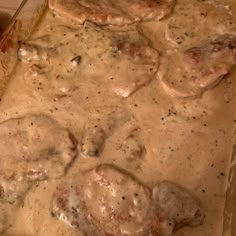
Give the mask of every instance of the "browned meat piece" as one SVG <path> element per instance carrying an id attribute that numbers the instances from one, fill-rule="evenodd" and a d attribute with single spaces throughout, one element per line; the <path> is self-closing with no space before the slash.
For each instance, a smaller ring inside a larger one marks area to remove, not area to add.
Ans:
<path id="1" fill-rule="evenodd" d="M 123 141 L 123 142 L 119 148 L 121 150 L 122 156 L 123 157 L 128 161 L 136 161 L 142 159 L 145 154 L 146 150 L 146 149 L 140 136 L 140 129 L 138 128 L 134 128 L 134 129 L 130 131 L 128 135 Z"/>
<path id="2" fill-rule="evenodd" d="M 185 225 L 194 226 L 200 225 L 204 217 L 203 211 L 199 202 L 194 198 L 185 190 L 177 185 L 170 182 L 164 181 L 159 184 L 153 188 L 153 197 L 154 199 L 160 207 L 165 213 L 172 222 L 175 230 Z"/>
<path id="3" fill-rule="evenodd" d="M 99 91 L 113 93 L 122 97 L 128 97 L 149 83 L 156 75 L 159 64 L 159 53 L 149 45 L 148 40 L 136 31 L 114 31 L 102 29 L 90 23 L 86 23 L 83 27 L 73 29 L 63 26 L 54 26 L 49 28 L 47 32 L 48 36 L 41 36 L 36 40 L 27 41 L 26 47 L 19 51 L 21 59 L 31 64 L 28 70 L 24 73 L 23 80 L 30 93 L 43 96 L 52 97 L 59 99 L 67 99 L 71 102 L 78 102 L 82 95 L 83 91 L 88 90 L 89 93 L 96 93 Z M 58 39 L 59 31 L 63 29 L 64 35 L 62 39 Z M 80 42 L 78 45 L 78 35 L 80 35 Z M 38 45 L 42 42 L 41 50 Z M 57 48 L 53 52 L 51 48 Z M 61 65 L 59 71 L 57 65 Z M 110 91 L 103 91 L 107 89 L 108 87 Z M 41 58 L 45 57 L 46 61 Z"/>
<path id="4" fill-rule="evenodd" d="M 112 133 L 115 128 L 119 125 L 123 123 L 128 119 L 128 115 L 124 112 L 113 112 L 107 115 L 98 117 L 91 119 L 88 121 L 84 131 L 84 136 L 82 140 L 81 147 L 81 153 L 86 157 L 95 157 L 99 156 L 103 148 L 105 141 Z"/>
<path id="5" fill-rule="evenodd" d="M 111 85 L 111 89 L 118 95 L 122 97 L 127 97 L 131 95 L 139 89 L 149 83 L 156 75 L 159 64 L 159 55 L 157 51 L 150 47 L 146 39 L 136 32 L 131 31 L 129 32 L 117 32 L 112 34 L 112 44 L 113 54 L 115 58 L 113 65 L 113 78 Z M 114 68 L 117 63 L 119 66 L 118 68 Z"/>
<path id="6" fill-rule="evenodd" d="M 216 2 L 218 1 L 195 1 L 193 5 L 191 1 L 179 0 L 175 8 L 172 16 L 167 20 L 166 29 L 165 35 L 167 40 L 177 47 L 183 47 L 185 48 L 190 47 L 195 44 L 201 40 L 203 35 L 213 35 L 225 33 L 236 33 L 236 20 L 235 16 L 231 12 L 230 7 L 226 5 L 226 3 L 222 1 Z"/>
<path id="7" fill-rule="evenodd" d="M 18 50 L 18 59 L 23 62 L 29 63 L 30 65 L 27 69 L 23 76 L 24 81 L 26 85 L 30 87 L 29 90 L 37 95 L 39 94 L 59 98 L 69 96 L 75 91 L 78 90 L 72 79 L 75 75 L 68 76 L 68 71 L 74 69 L 78 62 L 79 56 L 75 57 L 71 55 L 71 59 L 59 58 L 60 50 L 66 51 L 63 39 L 59 44 L 57 39 L 56 42 L 53 42 L 53 35 L 59 35 L 58 29 L 64 28 L 66 33 L 70 37 L 73 31 L 71 28 L 64 26 L 57 26 L 50 30 L 51 35 L 49 34 L 42 35 L 33 39 L 28 40 L 25 42 L 20 42 L 20 46 Z M 64 67 L 61 66 L 60 75 L 58 72 L 58 67 L 54 72 L 53 68 L 58 62 L 62 63 L 62 59 Z"/>
<path id="8" fill-rule="evenodd" d="M 109 117 L 106 119 L 102 119 L 98 118 L 90 121 L 85 128 L 85 133 L 83 138 L 81 150 L 83 155 L 86 157 L 92 157 L 99 156 L 100 153 L 103 147 L 104 143 L 106 139 L 110 134 L 114 127 L 115 123 L 115 121 L 113 117 Z"/>
<path id="9" fill-rule="evenodd" d="M 13 203 L 19 200 L 22 201 L 24 198 L 25 194 L 31 187 L 33 182 L 26 179 L 22 179 L 24 178 L 20 176 L 20 177 L 13 175 L 16 174 L 12 172 L 8 173 L 7 174 L 5 170 L 5 173 L 1 174 L 0 179 L 0 199 L 6 201 L 10 203 Z"/>
<path id="10" fill-rule="evenodd" d="M 17 198 L 22 196 L 28 189 L 32 181 L 43 180 L 50 178 L 57 178 L 63 175 L 66 169 L 76 156 L 76 145 L 75 140 L 70 132 L 61 126 L 55 121 L 49 117 L 44 115 L 30 115 L 23 118 L 10 119 L 0 124 L 0 150 L 1 154 L 0 161 L 1 168 L 0 173 L 0 180 L 1 198 L 9 201 L 13 201 Z"/>
<path id="11" fill-rule="evenodd" d="M 98 1 L 94 0 L 49 0 L 49 7 L 60 15 L 72 20 L 77 23 L 82 24 L 87 20 L 95 23 L 101 25 L 125 25 L 144 20 L 159 20 L 170 14 L 175 3 L 175 0 L 129 0 L 131 1 L 123 0 L 102 0 Z"/>
<path id="12" fill-rule="evenodd" d="M 195 97 L 199 96 L 208 89 L 213 87 L 219 83 L 225 75 L 229 73 L 232 66 L 236 64 L 236 55 L 235 51 L 236 43 L 236 37 L 231 35 L 220 35 L 208 41 L 203 43 L 197 47 L 191 48 L 181 53 L 172 54 L 169 58 L 166 68 L 162 67 L 159 74 L 159 77 L 164 87 L 171 95 L 179 97 Z"/>
<path id="13" fill-rule="evenodd" d="M 72 78 L 69 78 L 63 75 L 51 76 L 50 75 L 50 70 L 51 68 L 47 66 L 38 64 L 32 64 L 24 74 L 23 77 L 25 84 L 30 87 L 30 92 L 37 95 L 40 93 L 41 95 L 45 95 L 49 97 L 63 98 L 64 97 L 68 96 L 68 97 L 73 95 L 74 93 L 78 91 L 78 86 L 74 84 Z"/>
<path id="14" fill-rule="evenodd" d="M 138 235 L 143 236 L 150 235 L 167 236 L 172 234 L 173 230 L 182 225 L 197 225 L 202 223 L 203 215 L 200 205 L 190 194 L 175 185 L 168 183 L 163 183 L 154 188 L 153 194 L 149 188 L 143 185 L 133 177 L 126 173 L 110 165 L 101 165 L 82 174 L 59 186 L 54 194 L 52 201 L 51 208 L 51 214 L 62 220 L 67 224 L 78 229 L 86 235 L 113 235 L 117 236 L 124 235 Z M 186 201 L 187 205 L 182 203 Z"/>
<path id="15" fill-rule="evenodd" d="M 77 177 L 75 182 L 67 184 L 65 185 L 72 186 L 71 188 L 59 187 L 53 198 L 52 207 L 52 213 L 72 226 L 77 227 L 86 234 L 88 229 L 88 223 L 96 226 L 96 228 L 100 230 L 100 235 L 116 235 L 129 234 L 134 235 L 138 232 L 142 232 L 146 226 L 144 220 L 152 216 L 151 197 L 151 192 L 148 188 L 144 187 L 134 179 L 128 175 L 124 174 L 115 168 L 107 165 L 102 165 Z M 156 223 L 159 219 L 159 215 L 156 220 Z"/>

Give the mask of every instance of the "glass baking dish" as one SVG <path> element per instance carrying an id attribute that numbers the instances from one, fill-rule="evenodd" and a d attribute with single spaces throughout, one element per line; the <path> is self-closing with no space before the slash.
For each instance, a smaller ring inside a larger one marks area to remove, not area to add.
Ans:
<path id="1" fill-rule="evenodd" d="M 37 0 L 31 1 L 27 0 L 23 0 L 20 5 L 16 12 L 13 16 L 8 25 L 0 37 L 0 68 L 1 66 L 0 75 L 0 97 L 2 94 L 5 86 L 9 77 L 9 75 L 14 68 L 17 61 L 17 55 L 18 41 L 22 41 L 28 38 L 34 27 L 44 10 L 47 6 L 47 1 L 43 0 Z"/>
<path id="2" fill-rule="evenodd" d="M 0 37 L 0 68 L 1 66 L 0 75 L 0 98 L 4 92 L 4 88 L 7 84 L 7 82 L 11 76 L 11 72 L 13 71 L 17 61 L 18 41 L 23 41 L 27 39 L 30 35 L 40 18 L 43 14 L 47 8 L 47 0 L 24 0 L 12 18 L 8 26 Z M 224 216 L 224 232 L 222 236 L 236 236 L 236 174 L 236 138 L 234 144 L 232 148 L 232 152 L 231 167 L 229 171 L 228 186 L 226 196 L 226 200 Z M 236 125 L 236 119 L 235 122 Z"/>

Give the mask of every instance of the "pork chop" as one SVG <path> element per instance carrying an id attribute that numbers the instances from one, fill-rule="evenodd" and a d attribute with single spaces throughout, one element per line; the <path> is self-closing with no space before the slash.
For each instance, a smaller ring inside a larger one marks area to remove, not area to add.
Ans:
<path id="1" fill-rule="evenodd" d="M 138 33 L 130 31 L 131 32 L 117 32 L 112 35 L 112 46 L 113 52 L 115 59 L 114 64 L 115 66 L 118 62 L 122 62 L 117 69 L 113 67 L 114 72 L 113 79 L 111 83 L 111 89 L 118 95 L 122 97 L 128 97 L 142 87 L 148 84 L 155 76 L 157 72 L 159 65 L 159 55 L 157 51 L 150 46 L 147 40 Z"/>
<path id="2" fill-rule="evenodd" d="M 114 132 L 114 129 L 126 122 L 128 120 L 129 116 L 126 112 L 120 111 L 118 112 L 112 112 L 108 114 L 104 115 L 97 115 L 92 118 L 89 119 L 85 127 L 81 145 L 78 149 L 82 151 L 80 152 L 86 157 L 98 157 L 102 151 L 103 148 L 105 144 L 106 139 Z"/>
<path id="3" fill-rule="evenodd" d="M 173 184 L 164 182 L 154 188 L 153 195 L 152 191 L 127 173 L 111 165 L 101 165 L 86 172 L 59 186 L 55 192 L 52 200 L 51 209 L 52 214 L 69 225 L 81 231 L 86 235 L 113 235 L 117 236 L 124 235 L 137 235 L 144 236 L 149 235 L 170 236 L 177 225 L 197 225 L 202 223 L 203 217 L 203 213 L 199 202 L 192 197 L 188 192 Z"/>
<path id="4" fill-rule="evenodd" d="M 114 128 L 115 124 L 115 118 L 110 115 L 107 116 L 107 117 L 91 119 L 87 124 L 85 128 L 84 136 L 82 142 L 81 148 L 82 154 L 86 157 L 98 157 L 104 145 L 104 143 L 106 139 L 110 134 Z"/>
<path id="5" fill-rule="evenodd" d="M 135 127 L 129 131 L 127 135 L 123 140 L 123 142 L 119 145 L 118 150 L 120 150 L 121 154 L 122 157 L 130 163 L 131 162 L 135 161 L 142 160 L 145 155 L 146 151 L 146 150 L 145 146 L 141 137 L 141 130 L 139 127 Z"/>
<path id="6" fill-rule="evenodd" d="M 201 224 L 204 216 L 201 208 L 200 207 L 199 202 L 190 195 L 187 190 L 185 190 L 181 187 L 173 183 L 167 181 L 163 181 L 157 185 L 153 188 L 153 197 L 155 201 L 157 201 L 159 206 L 172 221 L 175 229 L 177 229 L 185 225 L 196 226 Z"/>
<path id="7" fill-rule="evenodd" d="M 23 77 L 26 87 L 29 87 L 29 92 L 38 95 L 38 94 L 49 97 L 63 98 L 67 98 L 74 101 L 81 98 L 81 92 L 91 89 L 90 93 L 96 93 L 105 89 L 107 94 L 107 86 L 110 92 L 125 98 L 128 97 L 149 83 L 156 75 L 159 64 L 159 55 L 157 51 L 150 46 L 148 40 L 136 31 L 118 31 L 116 30 L 112 31 L 103 29 L 90 23 L 86 23 L 85 25 L 74 29 L 67 27 L 56 26 L 49 29 L 48 39 L 43 41 L 42 46 L 37 45 L 46 37 L 41 35 L 37 40 L 28 41 L 21 46 L 19 50 L 19 57 L 22 63 L 29 63 L 30 65 Z M 58 28 L 63 29 L 64 35 L 62 39 L 57 36 Z M 80 43 L 78 43 L 78 35 L 80 35 Z M 61 65 L 59 71 L 57 64 Z M 60 39 L 60 45 L 57 44 Z"/>
<path id="8" fill-rule="evenodd" d="M 29 115 L 22 118 L 11 119 L 3 122 L 0 125 L 0 153 L 1 151 L 0 162 L 1 167 L 0 174 L 0 186 L 1 192 L 0 197 L 5 200 L 9 201 L 13 201 L 24 194 L 29 188 L 32 181 L 44 180 L 50 178 L 57 178 L 62 176 L 66 169 L 76 156 L 76 144 L 73 135 L 66 129 L 59 125 L 56 121 L 45 115 Z"/>
<path id="9" fill-rule="evenodd" d="M 225 33 L 236 34 L 236 20 L 235 16 L 230 12 L 230 7 L 225 4 L 222 0 L 220 4 L 215 1 L 197 1 L 192 4 L 192 2 L 187 0 L 180 0 L 176 6 L 173 14 L 167 21 L 165 35 L 167 40 L 177 47 L 185 48 L 191 47 L 195 44 L 201 40 L 203 35 L 212 35 Z"/>
<path id="10" fill-rule="evenodd" d="M 211 39 L 201 43 L 199 46 L 191 48 L 183 52 L 178 52 L 169 56 L 168 61 L 164 62 L 159 73 L 159 77 L 165 89 L 170 95 L 180 97 L 198 97 L 205 91 L 213 87 L 219 83 L 225 75 L 229 73 L 231 69 L 236 63 L 236 37 L 232 35 L 218 35 Z M 163 65 L 166 63 L 166 66 Z"/>
<path id="11" fill-rule="evenodd" d="M 53 10 L 60 15 L 72 20 L 77 23 L 82 24 L 87 20 L 95 23 L 101 25 L 125 25 L 140 21 L 147 20 L 159 20 L 170 14 L 174 6 L 176 0 L 129 0 L 131 1 L 121 0 L 118 1 L 114 0 L 103 0 L 99 1 L 93 0 L 49 0 L 49 7 Z"/>

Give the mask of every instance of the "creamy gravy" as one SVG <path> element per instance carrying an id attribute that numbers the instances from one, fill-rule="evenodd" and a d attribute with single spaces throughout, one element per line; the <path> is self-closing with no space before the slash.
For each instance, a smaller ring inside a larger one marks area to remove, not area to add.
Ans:
<path id="1" fill-rule="evenodd" d="M 233 80 L 236 75 L 235 69 L 216 87 L 206 92 L 201 98 L 193 100 L 177 99 L 168 95 L 163 89 L 158 80 L 154 79 L 127 98 L 123 98 L 110 91 L 110 79 L 116 76 L 112 70 L 97 59 L 100 55 L 102 60 L 113 60 L 106 52 L 109 48 L 106 38 L 100 32 L 94 31 L 94 26 L 90 24 L 83 26 L 75 26 L 57 17 L 51 11 L 46 11 L 31 37 L 33 39 L 50 33 L 50 28 L 55 29 L 49 41 L 42 42 L 63 48 L 51 63 L 52 68 L 50 72 L 45 72 L 45 78 L 52 73 L 64 74 L 68 73 L 66 83 L 62 85 L 55 85 L 47 82 L 47 87 L 38 88 L 31 85 L 25 80 L 25 75 L 29 69 L 29 63 L 19 63 L 12 74 L 11 79 L 4 93 L 0 106 L 0 121 L 21 116 L 30 113 L 40 113 L 47 114 L 54 118 L 61 124 L 70 129 L 78 140 L 82 140 L 84 127 L 88 120 L 98 117 L 103 117 L 112 112 L 118 113 L 125 117 L 124 121 L 119 123 L 112 134 L 106 140 L 100 157 L 94 158 L 86 158 L 79 154 L 64 178 L 102 163 L 112 163 L 126 169 L 150 187 L 161 180 L 169 180 L 179 184 L 191 190 L 196 196 L 200 198 L 206 211 L 206 215 L 203 225 L 195 228 L 183 228 L 173 234 L 177 236 L 221 236 L 223 229 L 223 218 L 228 175 L 230 163 L 235 111 L 235 98 L 234 94 L 235 84 Z M 5 210 L 10 226 L 4 235 L 13 236 L 79 235 L 78 231 L 74 230 L 51 216 L 49 209 L 52 194 L 56 185 L 62 180 L 58 179 L 36 183 L 26 196 L 24 203 L 17 205 L 4 205 Z M 168 19 L 161 22 L 151 22 L 139 24 L 138 28 L 151 42 L 152 46 L 158 50 L 163 57 L 177 47 L 194 46 L 194 41 L 204 37 L 207 29 L 215 27 L 211 21 L 208 26 L 198 26 L 194 38 L 181 45 L 166 41 L 164 32 Z M 145 148 L 145 152 L 140 160 L 127 160 L 117 151 L 120 143 L 134 129 L 138 129 L 138 136 Z M 122 74 L 128 76 L 127 59 L 120 60 L 117 71 L 121 68 Z M 82 63 L 76 68 L 70 64 L 70 59 L 80 54 Z M 185 6 L 187 0 L 180 0 L 173 16 L 178 13 L 178 9 Z M 63 96 L 63 90 L 69 91 L 70 96 Z M 228 4 L 232 5 L 232 13 L 236 6 L 231 0 Z M 191 14 L 195 6 L 192 2 Z M 54 91 L 62 92 L 54 95 Z M 197 4 L 204 4 L 199 0 Z M 100 74 L 95 72 L 102 70 Z"/>

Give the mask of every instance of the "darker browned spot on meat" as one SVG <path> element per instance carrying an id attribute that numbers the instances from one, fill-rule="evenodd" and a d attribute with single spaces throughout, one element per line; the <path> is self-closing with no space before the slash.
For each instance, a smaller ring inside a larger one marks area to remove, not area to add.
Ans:
<path id="1" fill-rule="evenodd" d="M 193 48 L 191 49 L 190 49 L 184 52 L 184 60 L 185 60 L 190 63 L 193 64 L 199 63 L 200 59 L 200 53 L 201 53 L 199 49 L 200 48 Z"/>
<path id="2" fill-rule="evenodd" d="M 120 1 L 112 0 L 99 1 L 93 0 L 88 1 L 80 0 L 69 0 L 65 1 L 61 0 L 49 0 L 49 7 L 56 12 L 61 15 L 82 25 L 86 20 L 101 25 L 125 25 L 130 24 L 136 22 L 150 20 L 159 20 L 170 14 L 175 4 L 175 0 L 132 0 L 128 1 L 124 0 L 118 0 Z"/>

